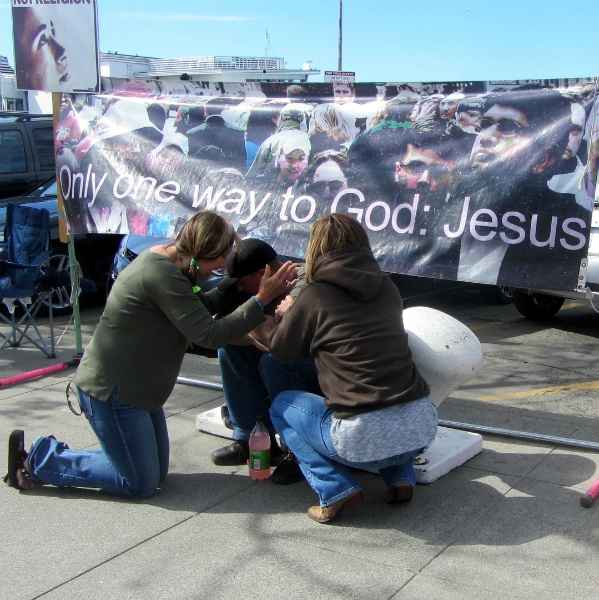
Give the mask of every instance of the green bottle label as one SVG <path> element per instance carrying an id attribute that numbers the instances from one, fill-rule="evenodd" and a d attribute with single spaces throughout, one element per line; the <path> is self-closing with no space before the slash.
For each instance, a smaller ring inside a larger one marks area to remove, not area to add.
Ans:
<path id="1" fill-rule="evenodd" d="M 249 465 L 251 469 L 261 470 L 270 468 L 270 452 L 267 448 L 267 450 L 250 450 L 249 461 Z"/>

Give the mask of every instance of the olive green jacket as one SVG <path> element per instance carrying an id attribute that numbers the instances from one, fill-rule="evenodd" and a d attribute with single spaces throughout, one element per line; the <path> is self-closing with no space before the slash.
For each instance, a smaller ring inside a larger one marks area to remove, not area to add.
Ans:
<path id="1" fill-rule="evenodd" d="M 265 321 L 265 316 L 256 302 L 250 299 L 225 318 L 216 320 L 211 316 L 226 307 L 227 299 L 226 294 L 216 289 L 206 294 L 193 293 L 191 284 L 168 257 L 147 250 L 138 256 L 118 278 L 108 298 L 106 306 L 95 333 L 85 353 L 72 382 L 83 391 L 100 400 L 106 401 L 117 387 L 117 401 L 153 412 L 162 407 L 173 390 L 189 340 L 204 347 L 218 348 L 246 334 Z"/>

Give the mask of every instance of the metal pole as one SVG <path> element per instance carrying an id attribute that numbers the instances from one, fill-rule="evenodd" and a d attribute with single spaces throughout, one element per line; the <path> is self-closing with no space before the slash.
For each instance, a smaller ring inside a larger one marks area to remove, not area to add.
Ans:
<path id="1" fill-rule="evenodd" d="M 268 33 L 266 29 L 265 31 L 265 50 L 264 59 L 263 72 L 266 73 L 267 65 L 267 58 L 268 38 Z"/>
<path id="2" fill-rule="evenodd" d="M 599 443 L 575 439 L 558 437 L 532 433 L 464 423 L 444 420 L 439 420 L 438 424 L 443 427 L 474 432 L 539 442 L 543 442 L 547 443 L 591 450 L 599 451 Z M 202 387 L 222 391 L 223 388 L 221 384 L 179 377 L 177 377 L 177 383 L 198 387 Z"/>
<path id="3" fill-rule="evenodd" d="M 182 377 L 177 377 L 177 383 L 197 387 L 202 387 L 222 391 L 223 389 L 221 384 L 191 379 Z"/>
<path id="4" fill-rule="evenodd" d="M 57 194 L 59 214 L 59 225 L 60 241 L 64 243 L 66 241 L 68 245 L 69 264 L 71 283 L 71 300 L 73 312 L 73 319 L 75 332 L 76 356 L 82 355 L 83 351 L 82 343 L 81 324 L 79 306 L 79 280 L 77 274 L 78 273 L 73 236 L 68 234 L 64 214 L 64 204 L 60 182 L 57 176 Z M 61 105 L 62 93 L 52 92 L 53 110 L 53 123 L 54 139 L 56 139 L 56 129 Z"/>
<path id="5" fill-rule="evenodd" d="M 73 313 L 73 318 L 75 335 L 76 355 L 82 355 L 83 353 L 81 325 L 79 303 L 79 282 L 77 265 L 77 261 L 75 253 L 74 240 L 72 235 L 69 235 L 68 242 L 69 265 L 71 284 L 71 301 Z"/>
<path id="6" fill-rule="evenodd" d="M 338 71 L 342 71 L 342 13 L 342 1 L 344 0 L 339 0 L 339 23 L 338 46 Z"/>
<path id="7" fill-rule="evenodd" d="M 513 438 L 573 447 L 599 451 L 599 443 L 551 436 L 520 431 L 511 430 L 479 425 L 462 423 L 450 421 L 440 420 L 437 422 L 441 426 L 450 428 Z"/>

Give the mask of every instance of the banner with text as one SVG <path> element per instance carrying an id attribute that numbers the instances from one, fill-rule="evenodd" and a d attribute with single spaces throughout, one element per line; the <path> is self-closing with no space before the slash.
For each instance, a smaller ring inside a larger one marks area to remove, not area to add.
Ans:
<path id="1" fill-rule="evenodd" d="M 57 166 L 70 232 L 115 232 L 174 237 L 194 211 L 213 209 L 232 221 L 242 236 L 258 237 L 270 243 L 281 254 L 303 258 L 312 222 L 332 212 L 350 213 L 366 227 L 379 264 L 385 271 L 462 281 L 553 290 L 570 290 L 576 288 L 581 259 L 586 256 L 597 173 L 598 134 L 594 80 L 589 79 L 524 81 L 367 84 L 214 83 L 210 82 L 102 79 L 102 94 L 81 96 L 63 93 L 56 138 Z"/>

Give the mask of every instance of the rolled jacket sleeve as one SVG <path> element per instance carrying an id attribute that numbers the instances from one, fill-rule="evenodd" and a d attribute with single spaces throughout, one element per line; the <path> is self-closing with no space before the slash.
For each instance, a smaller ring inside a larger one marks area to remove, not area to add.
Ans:
<path id="1" fill-rule="evenodd" d="M 214 319 L 210 313 L 212 309 L 218 311 L 221 306 L 224 295 L 209 293 L 203 295 L 210 300 L 209 309 L 198 295 L 193 292 L 189 283 L 185 277 L 173 275 L 167 286 L 155 276 L 143 277 L 144 290 L 170 322 L 188 339 L 194 343 L 209 348 L 219 348 L 246 334 L 265 321 L 265 316 L 257 304 L 251 299 L 247 301 L 229 315 L 220 319 Z"/>

